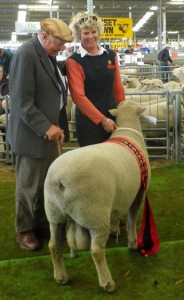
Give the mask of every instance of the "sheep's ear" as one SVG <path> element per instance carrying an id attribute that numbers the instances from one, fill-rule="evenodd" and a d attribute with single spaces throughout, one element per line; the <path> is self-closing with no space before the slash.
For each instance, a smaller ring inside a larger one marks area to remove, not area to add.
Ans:
<path id="1" fill-rule="evenodd" d="M 109 110 L 109 111 L 112 116 L 116 117 L 117 113 L 117 109 L 113 109 Z"/>
<path id="2" fill-rule="evenodd" d="M 157 123 L 157 119 L 155 117 L 149 116 L 145 116 L 141 114 L 140 117 L 140 121 L 143 122 L 144 122 L 153 126 L 154 125 L 155 127 Z"/>
<path id="3" fill-rule="evenodd" d="M 148 107 L 144 106 L 139 106 L 137 109 L 137 113 L 139 114 L 143 113 L 146 109 Z"/>

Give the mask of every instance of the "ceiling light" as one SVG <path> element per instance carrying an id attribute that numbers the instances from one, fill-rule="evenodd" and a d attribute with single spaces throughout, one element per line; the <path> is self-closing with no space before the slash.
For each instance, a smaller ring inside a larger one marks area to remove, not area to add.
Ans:
<path id="1" fill-rule="evenodd" d="M 47 5 L 27 5 L 27 10 L 39 10 L 40 11 L 44 10 L 48 10 L 51 8 Z M 52 8 L 52 10 L 56 10 L 60 8 L 59 7 L 58 5 L 51 6 Z"/>
<path id="2" fill-rule="evenodd" d="M 12 42 L 16 42 L 17 41 L 17 37 L 16 32 L 12 32 L 11 35 L 11 40 Z"/>
<path id="3" fill-rule="evenodd" d="M 27 5 L 19 5 L 18 8 L 20 9 L 24 9 L 24 11 L 27 7 Z"/>
<path id="4" fill-rule="evenodd" d="M 27 13 L 26 11 L 18 11 L 18 20 L 17 18 L 18 22 L 25 22 L 26 21 L 26 17 Z"/>
<path id="5" fill-rule="evenodd" d="M 184 4 L 184 1 L 182 0 L 177 1 L 179 0 L 176 1 L 174 0 L 170 0 L 172 1 L 167 4 L 178 5 Z"/>
<path id="6" fill-rule="evenodd" d="M 149 19 L 154 13 L 152 12 L 147 12 L 139 22 L 133 27 L 133 31 L 135 32 L 139 30 Z"/>
<path id="7" fill-rule="evenodd" d="M 178 34 L 180 32 L 178 31 L 168 31 L 168 34 Z"/>
<path id="8" fill-rule="evenodd" d="M 154 11 L 158 10 L 158 6 L 152 6 L 151 5 L 150 10 Z"/>

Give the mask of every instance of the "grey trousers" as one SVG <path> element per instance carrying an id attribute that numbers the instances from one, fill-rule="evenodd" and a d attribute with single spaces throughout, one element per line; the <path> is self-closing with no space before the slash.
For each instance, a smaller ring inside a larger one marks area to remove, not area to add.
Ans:
<path id="1" fill-rule="evenodd" d="M 55 147 L 53 152 L 47 157 L 43 158 L 32 158 L 24 156 L 18 155 L 16 161 L 16 211 L 15 226 L 17 232 L 23 232 L 33 230 L 42 223 L 46 222 L 46 217 L 44 209 L 44 202 L 43 191 L 44 181 L 49 167 L 56 157 L 58 156 L 57 147 Z"/>

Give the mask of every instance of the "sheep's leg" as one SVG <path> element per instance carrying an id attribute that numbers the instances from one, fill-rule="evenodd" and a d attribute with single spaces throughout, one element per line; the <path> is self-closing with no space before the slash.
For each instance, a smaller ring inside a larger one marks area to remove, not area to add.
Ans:
<path id="1" fill-rule="evenodd" d="M 133 250 L 137 250 L 137 236 L 136 223 L 138 211 L 142 201 L 142 197 L 140 194 L 142 193 L 139 193 L 139 197 L 138 195 L 137 197 L 130 208 L 128 214 L 128 247 Z"/>
<path id="2" fill-rule="evenodd" d="M 110 293 L 111 291 L 112 293 L 115 287 L 115 284 L 113 280 L 110 272 L 108 268 L 105 256 L 105 247 L 108 237 L 108 233 L 103 235 L 95 232 L 90 231 L 91 235 L 91 254 L 96 267 L 97 272 L 99 281 L 99 285 L 106 291 Z"/>
<path id="3" fill-rule="evenodd" d="M 63 250 L 65 233 L 65 226 L 64 224 L 60 224 L 56 225 L 50 224 L 50 234 L 49 249 L 51 253 L 52 260 L 54 269 L 54 277 L 58 284 L 62 284 L 63 285 L 67 283 L 68 281 L 68 276 L 66 271 L 64 262 L 62 254 L 63 254 Z"/>
<path id="4" fill-rule="evenodd" d="M 137 248 L 137 238 L 136 223 L 136 219 L 137 215 L 134 211 L 130 209 L 128 213 L 128 247 L 133 250 L 136 250 Z"/>

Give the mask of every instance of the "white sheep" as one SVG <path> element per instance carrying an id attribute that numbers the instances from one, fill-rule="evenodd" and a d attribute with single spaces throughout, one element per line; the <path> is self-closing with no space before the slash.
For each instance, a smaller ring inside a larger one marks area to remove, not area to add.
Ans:
<path id="1" fill-rule="evenodd" d="M 145 111 L 143 113 L 144 116 L 151 116 L 156 118 L 158 120 L 156 121 L 162 120 L 166 120 L 166 113 L 167 105 L 166 101 L 162 101 L 164 102 L 149 105 L 149 107 L 147 104 Z M 144 124 L 145 128 L 150 127 L 148 124 Z M 171 106 L 170 104 L 170 111 L 173 107 L 172 104 Z M 172 120 L 172 116 L 170 117 L 170 121 Z M 163 127 L 162 124 L 161 127 Z M 169 114 L 172 115 L 171 113 Z M 158 124 L 157 126 L 159 126 Z"/>
<path id="2" fill-rule="evenodd" d="M 154 104 L 157 104 L 162 102 L 166 102 L 166 97 L 161 98 L 151 99 L 148 101 L 143 102 L 143 105 L 148 107 Z"/>
<path id="3" fill-rule="evenodd" d="M 49 243 L 49 248 L 51 252 L 54 269 L 54 277 L 59 284 L 65 284 L 69 281 L 63 258 L 63 246 L 65 234 L 65 224 L 69 219 L 69 226 L 67 234 L 67 240 L 73 251 L 86 249 L 90 245 L 91 252 L 97 271 L 100 286 L 108 292 L 112 292 L 115 288 L 115 284 L 108 268 L 105 256 L 105 247 L 108 239 L 111 226 L 118 228 L 120 218 L 128 212 L 128 246 L 132 249 L 137 249 L 136 219 L 137 213 L 141 203 L 144 199 L 146 191 L 141 184 L 140 166 L 136 158 L 129 148 L 118 144 L 115 142 L 107 142 L 81 148 L 68 152 L 57 158 L 49 168 L 45 182 L 44 189 L 46 214 L 50 225 L 50 231 L 51 235 Z M 147 179 L 149 184 L 150 176 L 150 167 L 144 141 L 142 134 L 139 116 L 143 109 L 140 105 L 132 101 L 126 101 L 110 112 L 116 117 L 116 121 L 119 128 L 111 135 L 111 138 L 122 137 L 122 139 L 129 139 L 133 144 L 134 148 L 138 147 L 141 151 L 146 162 L 148 173 Z"/>
<path id="4" fill-rule="evenodd" d="M 170 92 L 174 91 L 176 89 L 180 89 L 181 88 L 181 84 L 177 82 L 173 81 L 168 82 L 163 84 L 163 89 L 165 89 L 169 91 Z"/>
<path id="5" fill-rule="evenodd" d="M 143 82 L 143 86 L 140 90 L 141 92 L 152 91 L 161 91 L 159 90 L 163 87 L 163 83 L 162 80 L 158 79 L 147 79 Z"/>
<path id="6" fill-rule="evenodd" d="M 123 79 L 123 86 L 124 84 L 126 88 L 128 89 L 132 88 L 131 89 L 137 88 L 137 86 L 138 86 L 140 82 L 138 78 L 131 78 L 127 77 L 129 78 Z"/>
<path id="7" fill-rule="evenodd" d="M 184 66 L 181 67 L 177 68 L 174 68 L 172 72 L 175 77 L 177 77 L 177 78 L 183 87 L 184 83 Z"/>
<path id="8" fill-rule="evenodd" d="M 5 126 L 6 124 L 6 115 L 5 114 L 1 114 L 0 117 L 0 125 L 1 125 Z"/>
<path id="9" fill-rule="evenodd" d="M 140 80 L 139 84 L 136 88 L 136 90 L 140 91 L 144 86 L 144 85 L 150 81 L 150 79 L 142 79 L 144 80 Z"/>
<path id="10" fill-rule="evenodd" d="M 133 93 L 128 94 L 128 92 L 127 92 L 125 97 L 126 101 L 132 100 L 138 103 L 143 104 L 144 102 L 148 102 L 152 100 L 156 100 L 160 98 L 160 99 L 164 97 L 163 96 L 162 94 L 158 95 L 157 95 L 154 93 L 151 94 L 151 91 L 150 94 L 138 93 L 137 94 Z"/>
<path id="11" fill-rule="evenodd" d="M 150 124 L 144 123 L 141 124 L 143 131 L 144 136 L 147 137 L 162 137 L 166 136 L 166 130 L 156 130 L 159 128 L 164 128 L 163 122 L 166 121 L 167 117 L 167 105 L 168 105 L 166 101 L 164 101 L 162 102 L 157 104 L 147 105 L 145 110 L 143 113 L 144 116 L 151 116 L 157 119 L 156 127 L 155 125 L 154 127 Z M 170 104 L 168 109 L 169 119 L 169 125 L 170 131 L 174 125 L 173 112 L 174 108 L 172 104 Z M 181 118 L 184 118 L 184 108 L 182 104 L 181 107 Z M 154 128 L 152 129 L 154 130 L 149 130 L 149 128 Z"/>
<path id="12" fill-rule="evenodd" d="M 154 85 L 155 86 L 162 87 L 163 85 L 163 81 L 162 80 L 157 78 L 153 78 L 152 80 L 151 78 L 149 83 Z"/>

